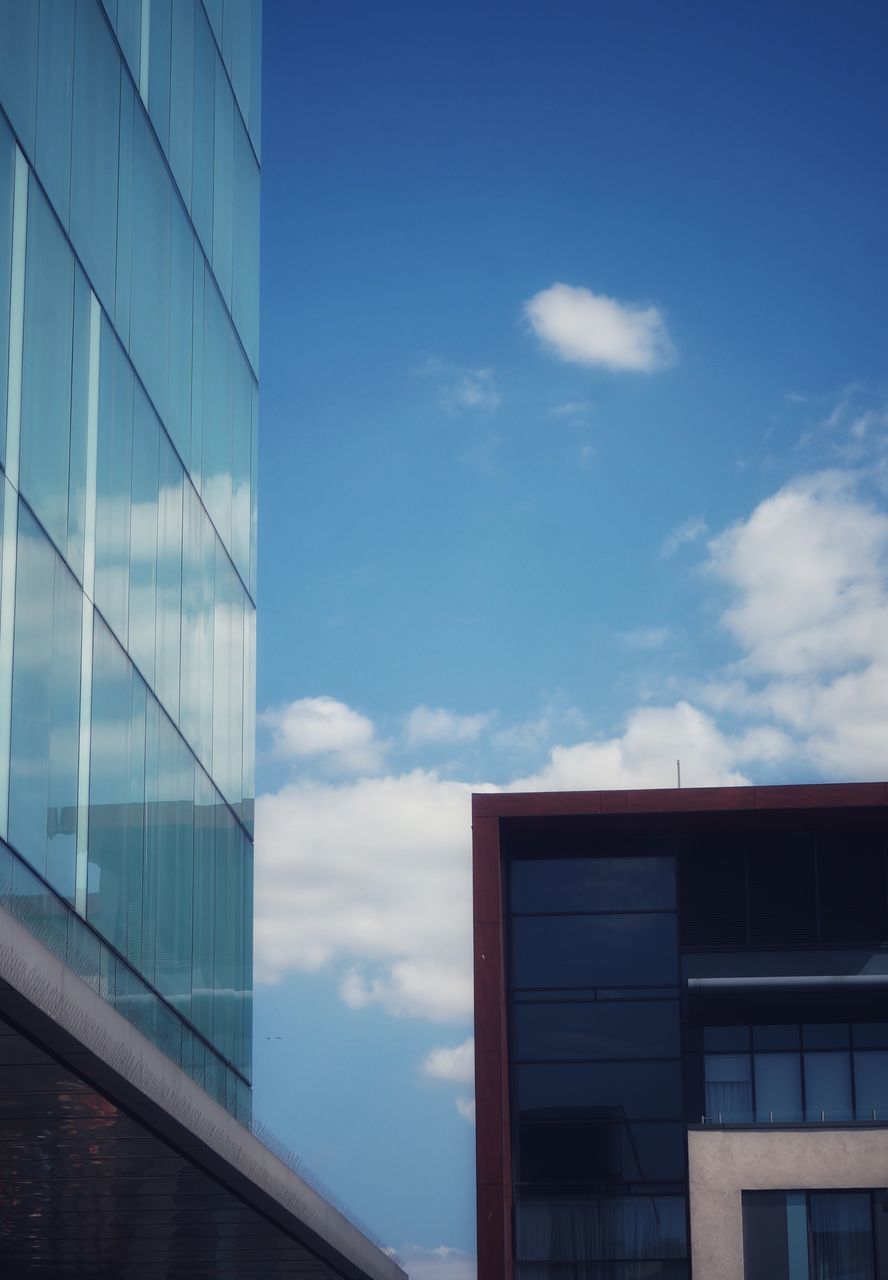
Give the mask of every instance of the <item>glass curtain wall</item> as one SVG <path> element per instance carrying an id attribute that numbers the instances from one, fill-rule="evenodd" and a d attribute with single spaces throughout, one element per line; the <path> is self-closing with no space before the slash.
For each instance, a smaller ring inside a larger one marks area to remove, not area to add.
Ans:
<path id="1" fill-rule="evenodd" d="M 227 1104 L 249 1079 L 251 1034 L 258 291 L 260 0 L 0 0 L 0 525 L 0 839 L 29 872 L 4 882 L 4 902 L 47 891 L 112 948 L 115 992 L 165 1010 L 147 1028 Z M 182 1030 L 170 1037 L 167 1016 L 178 1016 Z"/>

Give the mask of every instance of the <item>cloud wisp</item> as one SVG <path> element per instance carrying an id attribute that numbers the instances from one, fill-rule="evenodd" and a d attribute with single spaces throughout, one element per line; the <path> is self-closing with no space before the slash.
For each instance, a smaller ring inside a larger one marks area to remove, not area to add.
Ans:
<path id="1" fill-rule="evenodd" d="M 683 547 L 691 545 L 707 535 L 709 531 L 708 523 L 702 515 L 698 515 L 689 518 L 681 523 L 672 530 L 663 541 L 660 548 L 660 555 L 662 559 L 670 559 Z"/>
<path id="2" fill-rule="evenodd" d="M 621 372 L 651 373 L 667 368 L 677 360 L 677 352 L 668 332 L 665 315 L 662 309 L 652 304 L 634 304 L 591 292 L 588 288 L 556 283 L 535 295 L 524 304 L 524 313 L 534 332 L 544 345 L 563 361 Z"/>
<path id="3" fill-rule="evenodd" d="M 470 410 L 492 410 L 498 407 L 502 400 L 502 394 L 498 386 L 495 372 L 492 368 L 463 366 L 445 361 L 437 357 L 431 357 L 419 368 L 419 373 L 435 380 L 440 406 L 451 414 Z"/>
<path id="4" fill-rule="evenodd" d="M 408 747 L 414 748 L 432 744 L 463 744 L 476 741 L 489 725 L 492 718 L 489 714 L 460 715 L 446 709 L 418 706 L 409 713 L 405 721 L 405 740 Z"/>

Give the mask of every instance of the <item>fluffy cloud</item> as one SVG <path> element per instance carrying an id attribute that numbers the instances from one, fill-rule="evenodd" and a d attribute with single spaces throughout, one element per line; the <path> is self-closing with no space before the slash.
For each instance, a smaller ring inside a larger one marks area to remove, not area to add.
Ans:
<path id="1" fill-rule="evenodd" d="M 413 709 L 405 720 L 405 738 L 409 748 L 431 744 L 457 744 L 475 741 L 489 724 L 491 718 L 488 714 L 459 715 L 444 709 L 436 709 L 420 706 Z"/>
<path id="2" fill-rule="evenodd" d="M 408 1244 L 403 1246 L 400 1252 L 404 1262 L 404 1266 L 412 1280 L 476 1280 L 476 1266 L 475 1259 L 462 1251 L 444 1246 L 431 1249 L 426 1249 L 414 1244 Z"/>
<path id="3" fill-rule="evenodd" d="M 423 1073 L 432 1078 L 459 1083 L 470 1083 L 474 1078 L 474 1039 L 470 1037 L 458 1045 L 438 1047 L 432 1050 L 422 1064 Z"/>
<path id="4" fill-rule="evenodd" d="M 700 515 L 688 519 L 680 524 L 667 535 L 662 544 L 660 550 L 661 557 L 665 559 L 671 558 L 681 547 L 691 544 L 707 534 L 709 530 L 708 525 L 704 517 Z"/>
<path id="5" fill-rule="evenodd" d="M 321 758 L 332 766 L 345 772 L 374 772 L 380 765 L 385 750 L 376 737 L 373 721 L 331 696 L 301 699 L 267 711 L 259 715 L 259 723 L 270 731 L 275 752 L 279 756 L 299 761 Z"/>
<path id="6" fill-rule="evenodd" d="M 535 295 L 524 305 L 524 312 L 534 331 L 544 344 L 564 361 L 607 368 L 614 371 L 651 372 L 670 366 L 676 358 L 675 348 L 669 336 L 664 315 L 660 308 L 652 305 L 637 305 L 594 293 L 586 288 L 557 283 Z"/>

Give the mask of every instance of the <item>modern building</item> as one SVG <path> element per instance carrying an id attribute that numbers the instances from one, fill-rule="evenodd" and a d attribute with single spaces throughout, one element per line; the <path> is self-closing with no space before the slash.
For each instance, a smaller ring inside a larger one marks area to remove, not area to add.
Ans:
<path id="1" fill-rule="evenodd" d="M 4 1275 L 102 1276 L 400 1275 L 398 1268 L 251 1133 L 252 949 L 261 0 L 0 0 L 0 1253 Z"/>
<path id="2" fill-rule="evenodd" d="M 478 1238 L 479 1280 L 886 1280 L 888 1276 L 888 783 L 783 787 L 476 795 L 473 804 Z"/>

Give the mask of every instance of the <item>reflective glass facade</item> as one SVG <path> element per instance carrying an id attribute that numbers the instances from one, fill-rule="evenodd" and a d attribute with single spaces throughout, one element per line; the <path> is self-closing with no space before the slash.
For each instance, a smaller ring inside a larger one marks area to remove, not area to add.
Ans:
<path id="1" fill-rule="evenodd" d="M 260 0 L 0 0 L 0 830 L 0 899 L 233 1111 L 248 1108 L 251 1041 L 260 76 Z"/>

